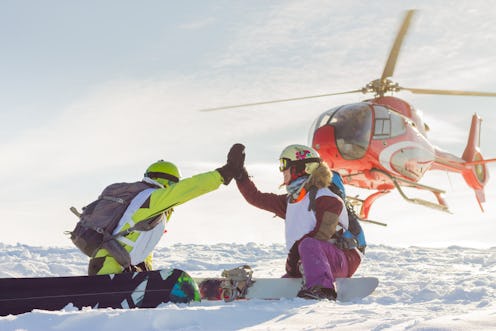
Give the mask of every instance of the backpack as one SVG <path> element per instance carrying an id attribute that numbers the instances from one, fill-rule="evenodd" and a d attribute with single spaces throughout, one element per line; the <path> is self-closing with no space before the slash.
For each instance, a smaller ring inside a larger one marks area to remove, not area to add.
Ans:
<path id="1" fill-rule="evenodd" d="M 365 253 L 365 249 L 367 245 L 365 238 L 364 232 L 359 222 L 360 220 L 359 216 L 355 212 L 353 208 L 350 204 L 346 202 L 346 195 L 344 185 L 340 174 L 335 171 L 332 171 L 333 176 L 329 189 L 334 193 L 338 195 L 343 201 L 347 210 L 349 222 L 348 230 L 344 231 L 342 235 L 342 241 L 341 245 L 345 247 L 351 246 L 356 247 L 363 253 Z"/>
<path id="2" fill-rule="evenodd" d="M 346 209 L 347 209 L 349 224 L 348 230 L 344 231 L 342 235 L 342 240 L 338 239 L 338 244 L 341 240 L 341 248 L 346 249 L 350 249 L 355 247 L 359 249 L 364 255 L 367 244 L 365 238 L 364 232 L 359 222 L 359 218 L 356 214 L 351 206 L 345 202 Z"/>
<path id="3" fill-rule="evenodd" d="M 73 231 L 68 232 L 73 243 L 86 255 L 93 258 L 101 248 L 108 250 L 110 254 L 125 268 L 131 265 L 131 259 L 128 252 L 125 249 L 116 239 L 117 237 L 124 236 L 135 230 L 143 231 L 147 231 L 153 228 L 160 220 L 160 215 L 149 220 L 141 221 L 134 226 L 114 235 L 113 232 L 132 200 L 141 192 L 151 186 L 144 182 L 135 182 L 133 183 L 117 183 L 107 186 L 96 200 L 84 207 L 82 213 L 78 215 L 80 219 Z M 74 211 L 75 207 L 70 209 Z"/>
<path id="4" fill-rule="evenodd" d="M 348 216 L 349 223 L 347 231 L 343 229 L 343 233 L 338 236 L 336 244 L 340 249 L 349 249 L 358 248 L 364 255 L 367 244 L 366 243 L 364 232 L 359 222 L 360 218 L 358 217 L 350 204 L 346 203 L 346 198 L 344 186 L 340 174 L 332 170 L 333 177 L 331 183 L 328 188 L 343 200 Z M 315 204 L 314 202 L 316 190 L 315 193 L 309 195 L 310 203 L 309 209 L 314 209 Z"/>

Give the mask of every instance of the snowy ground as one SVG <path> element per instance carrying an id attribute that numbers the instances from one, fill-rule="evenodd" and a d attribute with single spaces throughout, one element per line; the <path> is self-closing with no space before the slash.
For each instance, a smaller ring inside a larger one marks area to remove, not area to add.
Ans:
<path id="1" fill-rule="evenodd" d="M 256 300 L 230 303 L 216 302 L 204 302 L 187 305 L 165 304 L 156 309 L 128 310 L 116 310 L 112 309 L 76 311 L 70 308 L 57 312 L 37 311 L 17 316 L 0 317 L 0 330 L 63 330 L 84 331 L 91 330 L 321 330 L 496 330 L 496 249 L 475 249 L 452 246 L 447 248 L 425 248 L 417 247 L 401 248 L 373 245 L 368 247 L 367 258 L 357 272 L 357 276 L 376 276 L 382 281 L 375 293 L 367 298 L 355 303 L 344 303 L 308 301 L 301 299 L 286 299 L 278 301 Z M 236 244 L 194 245 L 176 244 L 170 247 L 157 250 L 155 256 L 155 265 L 162 268 L 177 267 L 188 271 L 194 276 L 217 276 L 224 269 L 248 263 L 255 271 L 255 276 L 270 276 L 277 277 L 282 274 L 285 257 L 282 245 Z M 0 277 L 76 275 L 85 274 L 87 260 L 75 249 L 0 244 Z"/>

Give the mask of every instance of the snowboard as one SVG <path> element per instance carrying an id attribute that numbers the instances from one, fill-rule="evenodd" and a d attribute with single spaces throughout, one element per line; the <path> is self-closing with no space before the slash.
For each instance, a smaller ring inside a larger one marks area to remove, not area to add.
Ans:
<path id="1" fill-rule="evenodd" d="M 200 294 L 196 283 L 187 273 L 179 269 L 142 272 L 129 272 L 111 275 L 25 278 L 0 278 L 0 316 L 21 314 L 35 309 L 48 310 L 59 310 L 70 304 L 79 309 L 84 307 L 101 308 L 152 308 L 166 302 L 185 303 L 193 301 L 200 301 Z"/>
<path id="2" fill-rule="evenodd" d="M 296 298 L 298 292 L 302 287 L 303 282 L 301 278 L 254 278 L 250 280 L 251 284 L 246 287 L 243 283 L 230 287 L 226 285 L 227 278 L 196 278 L 203 301 L 204 300 L 223 300 L 228 302 L 237 299 L 257 299 L 274 300 L 284 298 Z M 380 281 L 374 277 L 357 277 L 355 278 L 337 278 L 335 282 L 335 286 L 338 302 L 350 302 L 362 299 L 373 293 Z"/>

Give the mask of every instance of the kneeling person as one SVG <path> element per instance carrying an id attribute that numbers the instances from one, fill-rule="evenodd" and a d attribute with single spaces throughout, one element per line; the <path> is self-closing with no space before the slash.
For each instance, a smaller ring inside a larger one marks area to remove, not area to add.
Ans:
<path id="1" fill-rule="evenodd" d="M 261 193 L 249 177 L 245 168 L 241 173 L 234 176 L 241 193 L 250 204 L 260 208 L 274 213 L 285 220 L 285 230 L 286 246 L 288 253 L 286 264 L 286 277 L 300 277 L 304 276 L 305 284 L 298 296 L 306 298 L 335 300 L 337 296 L 334 286 L 334 282 L 337 277 L 351 277 L 359 266 L 362 254 L 355 248 L 339 248 L 337 243 L 344 230 L 348 229 L 348 214 L 342 199 L 328 188 L 331 182 L 332 174 L 326 163 L 322 161 L 319 155 L 313 148 L 302 145 L 290 145 L 283 150 L 280 156 L 281 170 L 288 194 Z"/>

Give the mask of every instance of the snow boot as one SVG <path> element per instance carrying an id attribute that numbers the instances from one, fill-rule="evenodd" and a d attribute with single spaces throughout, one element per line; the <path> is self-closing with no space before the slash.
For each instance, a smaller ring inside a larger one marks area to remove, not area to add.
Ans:
<path id="1" fill-rule="evenodd" d="M 329 300 L 336 301 L 337 295 L 336 291 L 332 288 L 327 288 L 319 286 L 315 286 L 309 289 L 302 289 L 298 292 L 297 296 L 301 298 L 307 299 L 311 299 L 320 300 L 325 299 Z"/>

